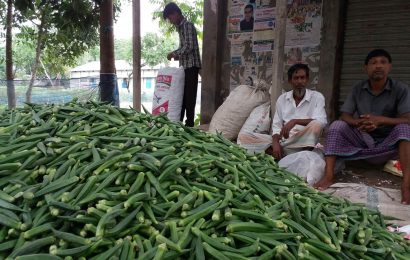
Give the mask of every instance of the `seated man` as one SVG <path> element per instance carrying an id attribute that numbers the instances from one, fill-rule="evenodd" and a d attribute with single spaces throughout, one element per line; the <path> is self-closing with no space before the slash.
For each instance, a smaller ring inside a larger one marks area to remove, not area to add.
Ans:
<path id="1" fill-rule="evenodd" d="M 399 157 L 403 169 L 402 197 L 402 204 L 410 204 L 410 93 L 408 85 L 392 79 L 388 75 L 392 67 L 390 54 L 382 49 L 375 49 L 368 54 L 365 60 L 364 68 L 368 76 L 368 80 L 363 80 L 355 85 L 341 109 L 342 114 L 340 120 L 333 122 L 329 128 L 325 150 L 325 159 L 326 163 L 325 176 L 314 186 L 323 191 L 333 183 L 334 169 L 336 158 L 342 158 L 348 160 L 365 159 L 371 162 L 383 163 L 390 159 Z"/>
<path id="2" fill-rule="evenodd" d="M 309 79 L 309 69 L 307 65 L 303 64 L 295 64 L 288 69 L 288 81 L 292 86 L 293 90 L 285 93 L 280 96 L 276 103 L 276 109 L 272 124 L 272 154 L 275 159 L 279 160 L 285 155 L 307 149 L 312 149 L 317 143 L 321 133 L 327 122 L 325 107 L 325 101 L 323 95 L 316 91 L 306 89 Z"/>

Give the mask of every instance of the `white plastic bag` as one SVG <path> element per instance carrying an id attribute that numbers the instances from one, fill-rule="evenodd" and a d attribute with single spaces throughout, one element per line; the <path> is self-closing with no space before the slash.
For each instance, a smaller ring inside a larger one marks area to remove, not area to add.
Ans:
<path id="1" fill-rule="evenodd" d="M 166 67 L 159 69 L 156 79 L 155 89 L 153 99 L 152 114 L 155 115 L 162 113 L 167 112 L 167 117 L 172 121 L 179 121 L 181 112 L 184 92 L 184 88 L 185 74 L 183 68 Z"/>
<path id="2" fill-rule="evenodd" d="M 279 161 L 278 164 L 280 167 L 284 168 L 288 171 L 293 173 L 298 176 L 304 179 L 309 185 L 313 185 L 317 182 L 324 176 L 325 166 L 325 162 L 322 156 L 319 152 L 311 151 L 303 151 L 295 153 L 286 156 Z"/>

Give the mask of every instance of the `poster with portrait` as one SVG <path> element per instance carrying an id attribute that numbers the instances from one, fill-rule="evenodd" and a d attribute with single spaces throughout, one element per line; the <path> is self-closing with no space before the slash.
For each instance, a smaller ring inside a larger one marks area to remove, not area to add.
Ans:
<path id="1" fill-rule="evenodd" d="M 320 44 L 320 38 L 322 22 L 322 0 L 288 0 L 287 3 L 286 34 L 285 46 L 290 46 L 313 45 Z"/>
<path id="2" fill-rule="evenodd" d="M 230 58 L 231 67 L 230 84 L 232 89 L 239 85 L 244 84 L 252 85 L 256 79 L 262 79 L 268 82 L 272 82 L 272 65 L 274 41 L 275 15 L 276 9 L 276 1 L 261 1 L 249 0 L 245 1 L 239 0 L 231 0 L 229 7 L 229 33 L 228 38 L 231 45 L 231 60 Z"/>

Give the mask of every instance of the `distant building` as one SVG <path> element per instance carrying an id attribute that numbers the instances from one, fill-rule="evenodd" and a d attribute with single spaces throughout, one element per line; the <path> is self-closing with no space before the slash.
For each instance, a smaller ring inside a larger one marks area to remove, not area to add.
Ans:
<path id="1" fill-rule="evenodd" d="M 70 70 L 71 86 L 74 87 L 97 87 L 99 82 L 100 66 L 100 61 L 94 61 L 79 66 L 74 68 Z M 132 88 L 132 64 L 131 64 L 124 60 L 116 60 L 115 63 L 117 79 L 118 79 L 118 86 L 120 90 L 129 87 L 130 91 Z M 160 68 L 164 67 L 164 65 L 158 65 L 153 67 L 145 66 L 143 65 L 141 69 L 141 92 L 148 94 L 154 92 L 155 79 Z M 171 66 L 178 66 L 176 62 L 176 64 L 171 63 Z"/>

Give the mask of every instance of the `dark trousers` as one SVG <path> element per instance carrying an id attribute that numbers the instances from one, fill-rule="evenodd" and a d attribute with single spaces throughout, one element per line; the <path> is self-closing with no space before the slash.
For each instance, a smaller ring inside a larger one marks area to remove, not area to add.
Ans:
<path id="1" fill-rule="evenodd" d="M 199 68 L 195 67 L 185 69 L 185 76 L 184 93 L 182 106 L 180 120 L 182 122 L 184 118 L 185 112 L 186 110 L 186 118 L 185 125 L 190 127 L 194 126 L 195 109 L 197 93 L 198 83 L 198 78 Z"/>

